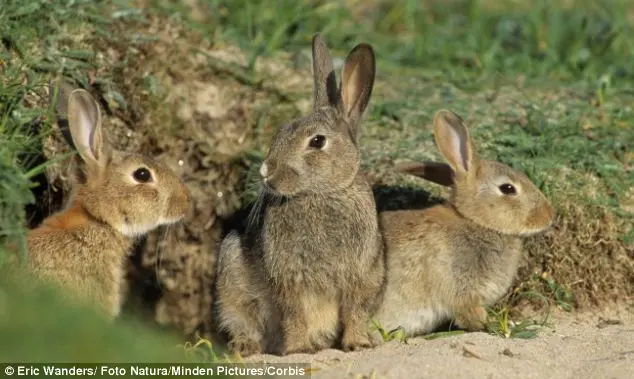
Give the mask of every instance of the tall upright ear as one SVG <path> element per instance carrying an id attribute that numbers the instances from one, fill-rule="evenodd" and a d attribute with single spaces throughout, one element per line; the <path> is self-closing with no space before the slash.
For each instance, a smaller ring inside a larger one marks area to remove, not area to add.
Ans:
<path id="1" fill-rule="evenodd" d="M 478 164 L 477 154 L 474 150 L 468 129 L 463 119 L 453 112 L 446 110 L 439 110 L 435 115 L 433 120 L 436 145 L 451 167 L 457 174 L 465 174 L 471 172 L 475 172 Z"/>
<path id="2" fill-rule="evenodd" d="M 313 109 L 315 110 L 321 107 L 336 105 L 338 95 L 336 77 L 333 67 L 333 62 L 324 38 L 318 33 L 313 37 L 312 46 L 313 68 L 314 83 L 313 90 Z"/>
<path id="3" fill-rule="evenodd" d="M 339 108 L 344 114 L 348 121 L 351 135 L 357 140 L 359 136 L 359 128 L 360 120 L 369 102 L 372 92 L 376 73 L 375 55 L 372 47 L 368 44 L 363 43 L 358 45 L 350 52 L 345 61 L 340 91 Z"/>
<path id="4" fill-rule="evenodd" d="M 94 98 L 86 91 L 82 89 L 76 89 L 71 92 L 68 99 L 68 111 L 69 129 L 76 149 L 85 163 L 92 166 L 102 168 L 107 164 L 110 152 L 109 146 L 102 133 L 102 121 L 101 112 L 98 104 Z"/>
<path id="5" fill-rule="evenodd" d="M 439 162 L 407 162 L 398 164 L 395 166 L 395 170 L 399 172 L 407 173 L 411 175 L 419 177 L 437 184 L 448 187 L 454 185 L 454 171 L 448 164 Z"/>

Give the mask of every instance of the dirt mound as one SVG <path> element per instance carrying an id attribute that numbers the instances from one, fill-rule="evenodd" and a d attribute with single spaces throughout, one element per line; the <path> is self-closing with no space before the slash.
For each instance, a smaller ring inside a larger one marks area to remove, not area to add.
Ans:
<path id="1" fill-rule="evenodd" d="M 529 253 L 519 274 L 523 281 L 518 287 L 544 294 L 561 303 L 575 304 L 584 310 L 614 302 L 631 302 L 634 297 L 634 250 L 619 239 L 626 227 L 615 216 L 600 207 L 584 206 L 564 199 L 558 205 L 559 216 L 553 227 L 542 236 L 527 241 L 526 248 Z"/>

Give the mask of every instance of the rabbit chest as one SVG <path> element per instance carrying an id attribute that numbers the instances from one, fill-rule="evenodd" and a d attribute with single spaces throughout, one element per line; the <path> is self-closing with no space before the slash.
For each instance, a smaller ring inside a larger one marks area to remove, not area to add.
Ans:
<path id="1" fill-rule="evenodd" d="M 34 271 L 43 278 L 53 280 L 62 285 L 71 293 L 86 299 L 104 309 L 109 316 L 114 317 L 119 313 L 121 302 L 121 290 L 124 274 L 124 260 L 132 245 L 130 240 L 113 232 L 110 228 L 92 223 L 87 223 L 76 227 L 65 228 L 45 227 L 34 230 L 29 235 L 30 264 Z"/>
<path id="2" fill-rule="evenodd" d="M 82 255 L 90 258 L 77 265 L 76 272 L 83 278 L 81 284 L 86 287 L 86 295 L 91 298 L 98 304 L 104 308 L 109 316 L 116 317 L 120 312 L 123 300 L 122 294 L 125 272 L 125 259 L 132 246 L 131 241 L 106 227 L 101 230 L 95 228 L 88 232 L 92 235 L 81 247 Z"/>
<path id="3" fill-rule="evenodd" d="M 499 234 L 493 231 L 481 229 L 463 237 L 464 240 L 469 242 L 459 248 L 453 262 L 453 269 L 456 276 L 458 285 L 455 290 L 459 292 L 471 289 L 475 290 L 487 303 L 493 302 L 503 295 L 511 284 L 517 270 L 522 253 L 522 242 L 518 237 Z"/>
<path id="4" fill-rule="evenodd" d="M 288 285 L 318 288 L 331 288 L 365 275 L 379 254 L 380 240 L 378 236 L 378 224 L 373 198 L 366 193 L 351 191 L 335 196 L 306 196 L 291 199 L 277 206 L 272 206 L 267 209 L 263 231 L 263 239 L 264 259 L 267 272 L 273 281 L 284 286 Z"/>
<path id="5" fill-rule="evenodd" d="M 483 297 L 488 304 L 495 302 L 506 292 L 511 285 L 516 274 L 522 255 L 522 241 L 518 238 L 510 236 L 503 236 L 503 250 L 499 251 L 495 264 L 490 266 L 483 278 L 485 278 L 480 284 L 479 288 Z"/>

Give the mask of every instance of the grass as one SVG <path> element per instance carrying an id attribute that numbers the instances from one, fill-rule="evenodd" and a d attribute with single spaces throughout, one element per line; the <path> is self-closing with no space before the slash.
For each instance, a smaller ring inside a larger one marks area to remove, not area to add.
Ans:
<path id="1" fill-rule="evenodd" d="M 506 338 L 510 338 L 531 339 L 537 337 L 538 332 L 540 327 L 547 326 L 548 314 L 540 321 L 529 318 L 524 318 L 519 321 L 512 320 L 510 316 L 510 310 L 508 306 L 503 306 L 498 310 L 493 309 L 489 310 L 489 322 L 487 325 L 487 331 L 491 334 Z"/>
<path id="2" fill-rule="evenodd" d="M 407 343 L 407 338 L 404 329 L 400 326 L 396 328 L 391 330 L 387 330 L 382 326 L 378 320 L 372 319 L 371 330 L 375 330 L 378 331 L 383 341 L 388 342 L 394 340 L 405 343 Z"/>
<path id="3" fill-rule="evenodd" d="M 529 293 L 537 296 L 508 296 L 494 310 L 498 334 L 513 336 L 530 329 L 529 324 L 510 324 L 504 313 L 528 302 L 542 308 L 543 297 L 565 309 L 587 308 L 619 301 L 631 301 L 634 296 L 634 177 L 632 173 L 634 104 L 634 32 L 631 12 L 626 1 L 537 1 L 528 6 L 514 1 L 325 1 L 277 3 L 272 0 L 242 1 L 184 1 L 150 0 L 143 10 L 132 0 L 86 1 L 8 0 L 0 9 L 0 263 L 7 260 L 2 248 L 11 243 L 24 252 L 25 227 L 58 208 L 69 183 L 60 161 L 68 150 L 53 125 L 46 88 L 50 80 L 61 76 L 90 91 L 101 101 L 114 142 L 121 148 L 139 150 L 169 160 L 184 160 L 186 182 L 194 191 L 198 212 L 179 233 L 182 238 L 169 240 L 161 261 L 169 270 L 157 270 L 156 244 L 148 243 L 137 266 L 155 272 L 149 278 L 162 284 L 163 292 L 157 303 L 149 305 L 162 321 L 190 334 L 197 330 L 208 336 L 215 247 L 230 216 L 252 198 L 246 178 L 265 153 L 270 136 L 281 123 L 307 111 L 310 100 L 310 39 L 315 31 L 323 32 L 331 46 L 337 67 L 356 42 L 370 42 L 378 57 L 378 79 L 362 136 L 363 167 L 372 182 L 387 189 L 378 196 L 400 204 L 420 200 L 416 194 L 423 189 L 438 197 L 440 189 L 392 172 L 395 161 L 440 158 L 433 143 L 430 121 L 437 108 L 451 108 L 469 122 L 479 153 L 522 170 L 537 183 L 556 208 L 558 217 L 551 231 L 527 241 L 528 257 L 510 294 Z M 389 338 L 398 338 L 398 332 L 384 331 Z M 408 188 L 408 198 L 394 189 Z M 32 335 L 46 335 L 34 328 Z"/>
<path id="4" fill-rule="evenodd" d="M 178 345 L 180 340 L 175 333 L 159 333 L 134 319 L 123 319 L 114 324 L 107 321 L 92 310 L 72 303 L 58 295 L 57 289 L 39 282 L 24 271 L 17 276 L 15 270 L 9 273 L 3 268 L 0 280 L 0 339 L 9 343 L 3 343 L 0 347 L 0 356 L 3 362 L 62 362 L 93 363 L 97 362 L 198 363 L 211 362 L 207 356 L 194 356 Z"/>

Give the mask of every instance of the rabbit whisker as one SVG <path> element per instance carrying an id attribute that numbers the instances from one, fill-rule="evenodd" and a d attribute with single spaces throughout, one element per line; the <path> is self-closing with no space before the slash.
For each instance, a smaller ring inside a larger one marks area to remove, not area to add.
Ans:
<path id="1" fill-rule="evenodd" d="M 263 204 L 265 200 L 265 195 L 263 190 L 260 187 L 258 190 L 258 195 L 248 216 L 247 223 L 247 230 L 251 230 L 253 226 L 259 225 L 259 221 L 261 217 L 261 212 Z"/>

